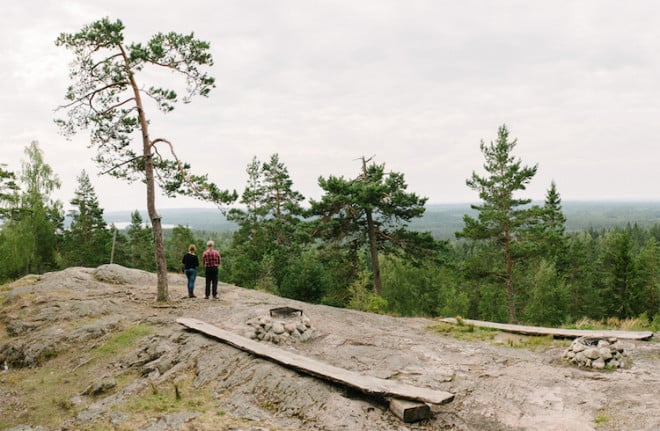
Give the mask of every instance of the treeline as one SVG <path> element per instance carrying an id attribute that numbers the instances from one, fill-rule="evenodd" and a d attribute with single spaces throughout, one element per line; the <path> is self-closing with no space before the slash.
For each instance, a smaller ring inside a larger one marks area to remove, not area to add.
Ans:
<path id="1" fill-rule="evenodd" d="M 180 225 L 166 232 L 165 242 L 168 270 L 180 271 L 180 258 L 192 242 L 201 250 L 208 239 L 214 239 L 223 256 L 220 278 L 226 282 L 309 302 L 408 316 L 459 316 L 484 320 L 556 326 L 587 318 L 596 320 L 637 318 L 658 324 L 660 226 L 631 226 L 566 233 L 560 195 L 552 183 L 542 205 L 532 205 L 530 200 L 516 198 L 536 173 L 536 166 L 525 166 L 511 155 L 516 142 L 508 140 L 508 132 L 503 125 L 496 141 L 483 147 L 486 175 L 473 174 L 466 184 L 478 193 L 482 203 L 474 206 L 453 240 L 435 240 L 429 233 L 409 230 L 410 222 L 422 216 L 426 199 L 409 192 L 402 173 L 386 172 L 384 166 L 365 159 L 354 178 L 333 177 L 318 179 L 324 195 L 303 208 L 304 196 L 295 191 L 287 169 L 276 153 L 264 162 L 254 158 L 247 168 L 248 180 L 241 197 L 241 209 L 230 209 L 225 216 L 239 227 L 233 232 L 201 232 Z M 45 162 L 36 142 L 28 147 L 20 175 L 0 168 L 1 227 L 0 232 L 0 279 L 6 281 L 30 273 L 40 273 L 72 266 L 94 267 L 111 261 L 129 267 L 155 271 L 153 234 L 136 210 L 128 228 L 121 231 L 107 225 L 89 177 L 82 171 L 69 213 L 70 225 L 65 228 L 62 204 L 49 198 L 60 182 Z"/>
<path id="2" fill-rule="evenodd" d="M 633 224 L 649 228 L 660 222 L 660 201 L 562 201 L 562 210 L 566 218 L 566 233 L 576 233 L 586 230 L 606 230 Z M 463 216 L 478 214 L 468 203 L 436 204 L 438 203 L 425 204 L 425 211 L 422 217 L 412 220 L 409 226 L 411 230 L 430 232 L 435 239 L 445 240 L 455 238 L 455 233 L 461 230 L 464 225 Z M 197 230 L 216 232 L 234 232 L 239 226 L 235 223 L 227 220 L 223 213 L 216 208 L 166 208 L 159 211 L 166 223 L 171 226 L 188 225 Z M 117 223 L 123 226 L 131 220 L 131 211 L 110 211 L 104 213 L 104 218 L 108 224 Z M 147 211 L 140 210 L 140 215 L 144 218 L 148 218 Z M 543 201 L 533 202 L 542 206 Z"/>
<path id="3" fill-rule="evenodd" d="M 32 273 L 38 274 L 74 266 L 96 267 L 103 264 L 114 263 L 133 268 L 155 271 L 153 231 L 137 210 L 132 213 L 130 225 L 120 230 L 106 223 L 94 188 L 87 173 L 83 170 L 77 179 L 77 187 L 70 203 L 72 210 L 65 214 L 61 202 L 53 200 L 50 195 L 60 186 L 60 180 L 43 158 L 43 152 L 34 141 L 25 150 L 26 158 L 18 175 L 0 165 L 0 252 L 4 258 L 0 260 L 0 283 Z M 204 235 L 204 239 L 196 239 L 188 227 L 179 226 L 167 232 L 166 246 L 169 270 L 176 271 L 180 269 L 180 257 L 190 244 L 194 243 L 201 247 L 209 239 L 226 242 L 227 234 L 215 232 L 197 232 Z M 68 227 L 64 223 L 65 217 L 69 217 Z"/>

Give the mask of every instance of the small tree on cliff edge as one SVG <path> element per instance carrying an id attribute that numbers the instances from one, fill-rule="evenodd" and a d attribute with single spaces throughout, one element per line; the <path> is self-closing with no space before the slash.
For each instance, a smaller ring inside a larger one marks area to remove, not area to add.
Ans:
<path id="1" fill-rule="evenodd" d="M 65 96 L 69 103 L 59 108 L 67 111 L 67 120 L 55 119 L 65 136 L 72 136 L 79 130 L 91 128 L 90 146 L 97 149 L 96 161 L 105 173 L 130 181 L 143 180 L 146 185 L 148 215 L 152 224 L 158 280 L 158 301 L 168 301 L 167 270 L 161 219 L 155 208 L 155 188 L 156 182 L 167 196 L 188 195 L 220 204 L 235 201 L 237 194 L 221 190 L 214 184 L 207 181 L 207 176 L 190 175 L 190 166 L 177 158 L 172 143 L 164 138 L 151 138 L 143 96 L 150 98 L 164 114 L 171 111 L 178 100 L 177 93 L 170 89 L 154 86 L 145 88 L 138 84 L 137 74 L 149 66 L 179 73 L 186 81 L 185 103 L 194 95 L 206 96 L 214 86 L 214 79 L 200 69 L 205 66 L 212 66 L 208 43 L 194 38 L 194 34 L 186 35 L 171 33 L 154 35 L 145 45 L 133 43 L 127 46 L 124 42 L 124 26 L 120 20 L 113 22 L 104 18 L 82 28 L 80 32 L 73 34 L 61 33 L 55 44 L 71 50 L 75 57 L 70 69 L 71 84 Z M 138 131 L 141 137 L 142 149 L 134 149 L 130 142 Z"/>

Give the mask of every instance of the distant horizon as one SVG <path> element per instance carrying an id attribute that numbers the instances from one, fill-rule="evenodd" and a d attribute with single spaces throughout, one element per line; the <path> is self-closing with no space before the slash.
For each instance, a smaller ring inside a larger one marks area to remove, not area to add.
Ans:
<path id="1" fill-rule="evenodd" d="M 652 226 L 660 223 L 660 200 L 627 200 L 591 200 L 589 201 L 572 201 L 562 202 L 562 211 L 566 218 L 566 232 L 574 232 L 592 229 L 607 229 L 633 224 L 643 226 Z M 430 232 L 438 239 L 454 238 L 455 232 L 462 230 L 464 214 L 475 215 L 477 210 L 471 208 L 471 203 L 463 202 L 461 203 L 427 204 L 425 213 L 420 217 L 413 219 L 408 225 L 410 229 Z M 238 223 L 227 220 L 225 214 L 214 208 L 161 208 L 157 211 L 162 215 L 163 229 L 171 229 L 177 226 L 186 226 L 193 230 L 215 232 L 232 232 L 237 229 Z M 130 214 L 137 210 L 128 210 L 106 211 L 104 215 L 105 222 L 122 230 L 130 224 Z M 137 209 L 143 219 L 143 225 L 150 225 L 146 209 Z M 533 201 L 534 204 L 539 204 L 543 201 Z"/>
<path id="2" fill-rule="evenodd" d="M 646 204 L 644 203 L 660 204 L 660 197 L 653 199 L 618 199 L 614 198 L 610 199 L 581 199 L 563 200 L 561 201 L 562 205 L 568 203 L 589 203 L 618 204 Z M 219 210 L 219 208 L 212 206 L 205 206 L 159 207 L 157 206 L 156 211 L 169 210 Z M 424 206 L 435 205 L 468 205 L 477 204 L 483 201 L 452 201 L 450 202 L 427 202 Z M 114 213 L 133 212 L 137 209 L 139 211 L 146 211 L 146 205 L 144 207 L 129 209 L 116 209 L 110 210 L 104 209 L 104 213 Z M 543 202 L 544 200 L 531 199 L 533 203 Z M 225 208 L 231 208 L 236 206 L 228 206 Z"/>

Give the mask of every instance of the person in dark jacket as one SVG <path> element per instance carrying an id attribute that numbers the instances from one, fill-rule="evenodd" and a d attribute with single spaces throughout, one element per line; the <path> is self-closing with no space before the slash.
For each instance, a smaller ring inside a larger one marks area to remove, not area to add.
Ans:
<path id="1" fill-rule="evenodd" d="M 196 247 L 193 243 L 189 247 L 188 252 L 184 255 L 182 259 L 182 263 L 184 266 L 184 271 L 186 275 L 188 282 L 188 298 L 197 298 L 194 294 L 195 281 L 197 273 L 197 268 L 199 265 L 199 260 L 196 254 Z"/>

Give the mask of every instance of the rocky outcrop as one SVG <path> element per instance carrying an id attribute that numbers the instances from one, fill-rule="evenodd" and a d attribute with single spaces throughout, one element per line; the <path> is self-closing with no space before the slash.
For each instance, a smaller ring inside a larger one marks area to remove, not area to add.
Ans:
<path id="1" fill-rule="evenodd" d="M 98 268 L 69 268 L 63 271 L 25 277 L 0 288 L 0 429 L 28 431 L 60 429 L 127 429 L 158 431 L 197 429 L 346 431 L 356 429 L 411 431 L 438 429 L 457 431 L 480 430 L 593 430 L 595 417 L 608 415 L 598 426 L 599 431 L 659 429 L 660 343 L 600 337 L 608 343 L 613 359 L 622 354 L 626 365 L 617 372 L 594 373 L 590 368 L 574 368 L 562 357 L 567 346 L 550 345 L 540 349 L 512 348 L 493 340 L 458 339 L 435 332 L 436 320 L 380 315 L 281 298 L 259 291 L 220 283 L 220 301 L 188 298 L 185 275 L 169 274 L 170 302 L 156 302 L 156 275 L 105 264 Z M 409 425 L 393 415 L 381 398 L 369 397 L 296 371 L 198 333 L 190 332 L 176 322 L 178 318 L 196 318 L 237 335 L 261 334 L 264 343 L 279 343 L 279 348 L 361 374 L 457 394 L 454 403 L 431 406 L 432 417 Z M 571 349 L 574 356 L 607 346 L 597 343 Z M 294 311 L 291 317 L 273 311 Z M 602 358 L 605 368 L 616 366 Z"/>
<path id="2" fill-rule="evenodd" d="M 112 377 L 108 377 L 106 376 L 96 381 L 85 389 L 82 395 L 99 395 L 107 392 L 112 389 L 116 387 L 117 383 L 116 379 Z"/>

